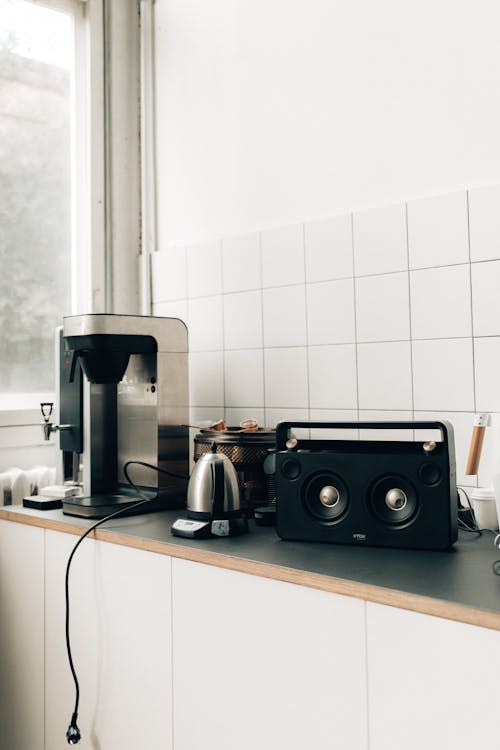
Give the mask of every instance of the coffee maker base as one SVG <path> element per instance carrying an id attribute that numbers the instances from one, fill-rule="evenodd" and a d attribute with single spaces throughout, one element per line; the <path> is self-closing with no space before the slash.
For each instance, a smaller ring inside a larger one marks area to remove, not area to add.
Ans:
<path id="1" fill-rule="evenodd" d="M 62 507 L 64 515 L 94 519 L 100 519 L 118 511 L 123 516 L 169 510 L 181 507 L 183 503 L 182 498 L 174 502 L 172 497 L 152 497 L 148 503 L 137 506 L 141 496 L 132 496 L 128 494 L 98 494 L 86 497 L 71 497 L 63 501 Z"/>

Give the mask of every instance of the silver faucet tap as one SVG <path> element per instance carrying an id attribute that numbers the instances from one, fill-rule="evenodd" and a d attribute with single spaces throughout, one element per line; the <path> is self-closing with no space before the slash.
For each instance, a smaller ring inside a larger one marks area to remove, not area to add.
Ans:
<path id="1" fill-rule="evenodd" d="M 71 430 L 71 425 L 67 424 L 59 425 L 55 425 L 50 421 L 50 417 L 52 413 L 53 407 L 53 402 L 41 402 L 40 406 L 44 422 L 41 426 L 42 428 L 44 439 L 48 441 L 52 432 L 67 430 Z"/>

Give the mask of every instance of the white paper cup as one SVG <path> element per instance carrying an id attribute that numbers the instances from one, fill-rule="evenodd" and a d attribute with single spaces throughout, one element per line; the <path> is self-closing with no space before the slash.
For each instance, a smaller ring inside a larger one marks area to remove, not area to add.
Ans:
<path id="1" fill-rule="evenodd" d="M 491 478 L 495 495 L 497 514 L 497 518 L 500 519 L 500 473 L 495 473 L 491 475 Z"/>
<path id="2" fill-rule="evenodd" d="M 471 491 L 470 496 L 471 504 L 474 511 L 477 527 L 480 529 L 498 530 L 498 523 L 497 504 L 496 499 L 499 495 L 496 490 L 490 489 L 479 488 Z M 500 475 L 496 475 L 499 481 L 500 481 Z"/>

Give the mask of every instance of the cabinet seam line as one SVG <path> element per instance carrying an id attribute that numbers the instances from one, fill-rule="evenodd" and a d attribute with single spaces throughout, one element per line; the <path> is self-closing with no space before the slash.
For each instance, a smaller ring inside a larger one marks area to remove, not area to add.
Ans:
<path id="1" fill-rule="evenodd" d="M 174 618 L 173 613 L 174 601 L 173 603 L 174 595 L 173 589 L 174 583 L 174 578 L 173 574 L 174 562 L 173 558 L 170 558 L 170 605 L 171 609 L 170 613 L 171 635 L 171 666 L 170 670 L 171 676 L 171 748 L 174 750 Z"/>
<path id="2" fill-rule="evenodd" d="M 368 646 L 368 603 L 365 599 L 364 605 L 365 645 L 365 679 L 366 691 L 365 698 L 366 712 L 367 750 L 370 750 L 371 746 L 370 717 L 370 696 L 369 673 L 369 666 L 368 659 L 369 655 Z"/>
<path id="3" fill-rule="evenodd" d="M 43 561 L 43 744 L 44 750 L 47 750 L 46 711 L 46 662 L 47 640 L 46 635 L 47 631 L 46 620 L 46 601 L 47 597 L 46 576 L 46 569 L 47 565 L 46 556 L 46 542 L 47 530 L 43 528 L 43 543 L 42 547 Z"/>

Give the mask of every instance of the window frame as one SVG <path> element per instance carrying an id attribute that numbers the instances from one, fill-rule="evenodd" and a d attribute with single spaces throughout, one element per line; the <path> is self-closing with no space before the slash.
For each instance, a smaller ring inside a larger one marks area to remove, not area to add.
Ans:
<path id="1" fill-rule="evenodd" d="M 140 257 L 141 174 L 139 149 L 137 155 L 137 199 L 128 200 L 118 178 L 113 180 L 111 158 L 120 150 L 127 157 L 125 149 L 132 133 L 140 144 L 139 97 L 129 96 L 137 108 L 137 126 L 132 116 L 132 125 L 120 122 L 122 100 L 126 98 L 127 80 L 139 64 L 139 3 L 125 3 L 121 0 L 30 0 L 34 4 L 68 13 L 73 19 L 75 35 L 73 74 L 71 84 L 71 243 L 72 314 L 99 312 L 138 312 L 138 309 L 114 309 L 124 303 L 119 291 L 113 294 L 112 268 L 119 263 L 125 265 L 128 278 L 122 297 L 130 297 L 130 288 L 135 284 L 137 288 L 135 308 L 140 304 L 141 296 L 139 288 L 141 263 L 128 247 L 113 248 L 112 225 L 121 221 L 133 231 L 137 225 L 137 241 L 131 240 L 130 247 L 136 247 Z M 57 400 L 55 381 L 53 393 L 7 394 L 8 398 L 0 398 L 0 428 L 16 428 L 19 424 L 37 426 L 41 423 L 40 400 Z M 137 60 L 130 59 L 120 40 L 112 39 L 113 22 L 124 21 L 137 35 Z M 115 89 L 111 97 L 111 80 Z"/>

